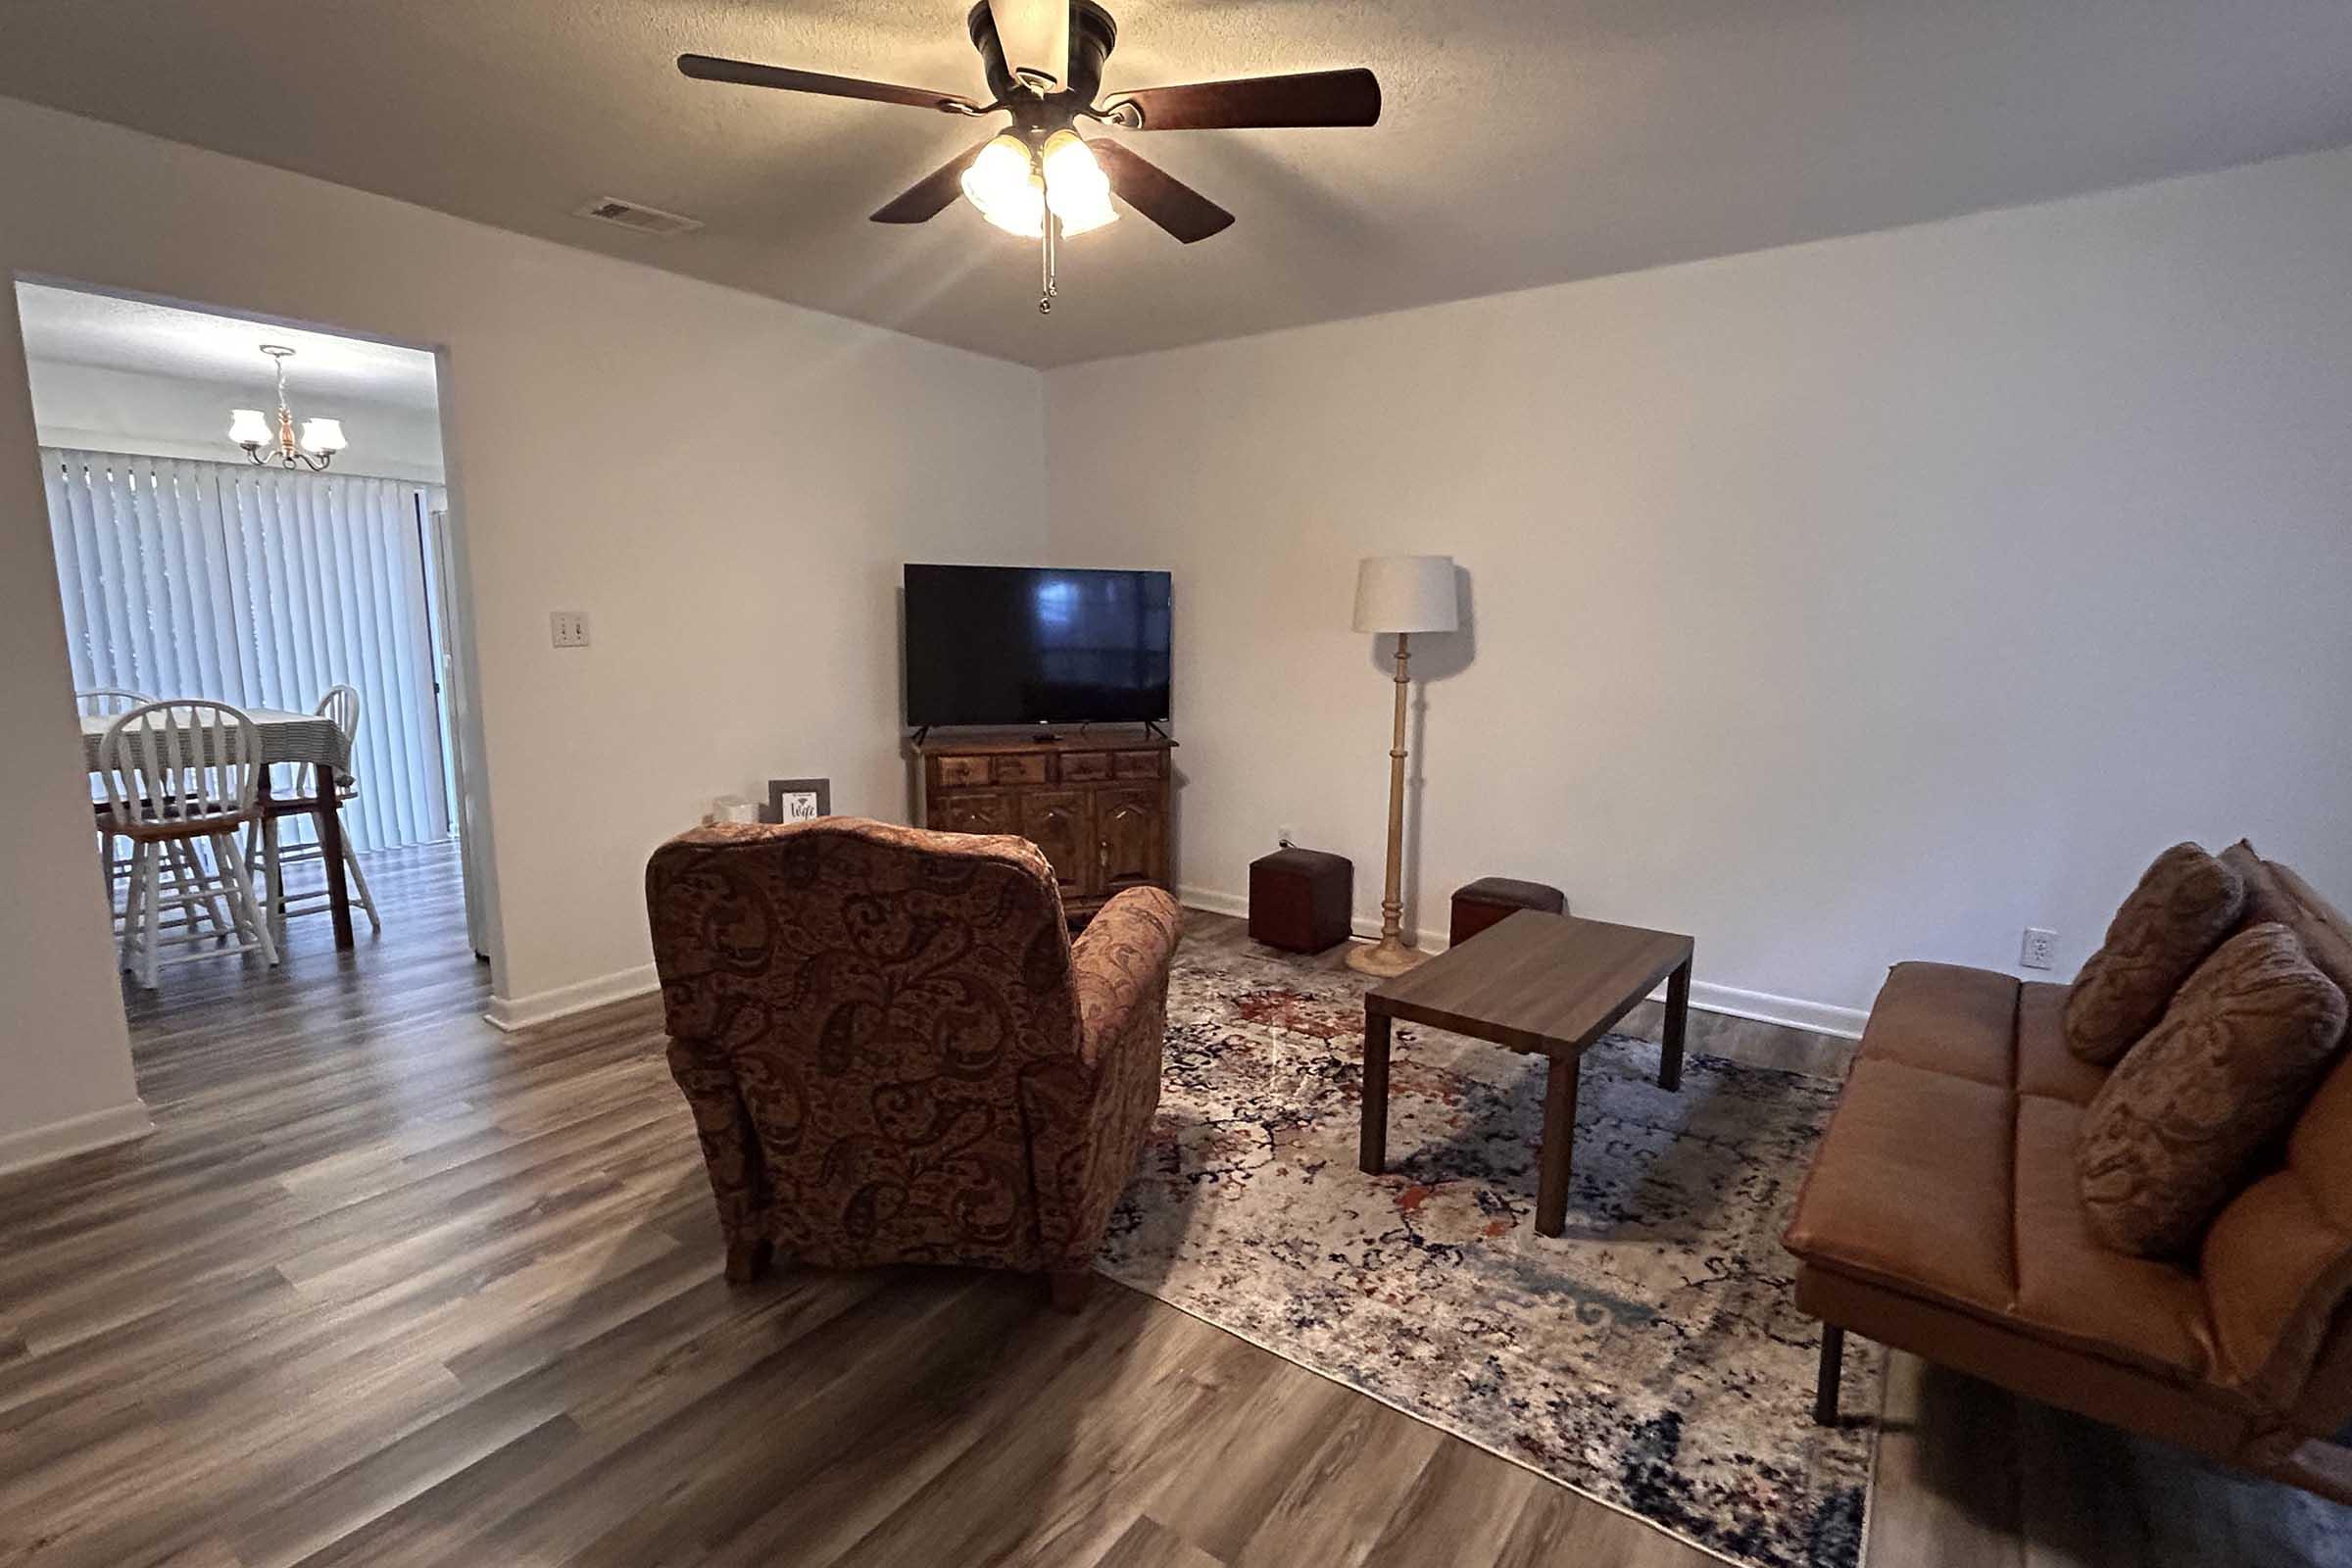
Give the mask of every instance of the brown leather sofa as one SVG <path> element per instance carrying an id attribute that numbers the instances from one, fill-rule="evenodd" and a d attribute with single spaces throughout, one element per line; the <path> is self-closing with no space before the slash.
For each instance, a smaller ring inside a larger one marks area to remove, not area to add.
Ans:
<path id="1" fill-rule="evenodd" d="M 784 826 L 720 825 L 687 832 L 659 848 L 647 867 L 648 904 L 675 1079 L 692 1106 L 728 1248 L 729 1278 L 757 1278 L 775 1251 L 823 1267 L 908 1262 L 977 1265 L 1051 1274 L 1057 1305 L 1075 1306 L 1113 1205 L 1134 1169 L 1158 1100 L 1168 974 L 1180 925 L 1175 902 L 1159 889 L 1131 889 L 1106 904 L 1072 944 L 1050 863 L 1024 839 L 934 833 L 847 817 Z"/>
<path id="2" fill-rule="evenodd" d="M 2106 1075 L 2068 1053 L 2060 1022 L 2069 988 L 1932 962 L 1895 966 L 1877 1001 L 1842 1096 L 1784 1240 L 1798 1258 L 1797 1304 L 1825 1324 L 1816 1417 L 1834 1421 L 1842 1335 L 1847 1329 L 2027 1395 L 2351 1502 L 2352 1453 L 2334 1440 L 2352 1419 L 2352 1056 L 2339 1059 L 2304 1110 L 2276 1165 L 2227 1203 L 2191 1257 L 2166 1262 L 2114 1252 L 2094 1239 L 2080 1207 L 2075 1152 L 2077 1123 Z M 2352 991 L 2352 927 L 2287 868 L 2231 851 L 2264 886 L 2262 914 L 2294 927 L 2316 966 Z"/>

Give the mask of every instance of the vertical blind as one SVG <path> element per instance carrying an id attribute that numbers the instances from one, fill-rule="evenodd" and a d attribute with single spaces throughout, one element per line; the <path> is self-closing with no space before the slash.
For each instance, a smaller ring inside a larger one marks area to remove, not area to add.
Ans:
<path id="1" fill-rule="evenodd" d="M 423 518 L 447 504 L 439 488 L 380 478 L 43 448 L 51 527 L 75 688 L 118 687 L 159 698 L 206 697 L 245 707 L 309 711 L 334 683 L 347 683 L 362 693 L 362 719 L 352 766 L 362 788 L 343 815 L 355 847 L 372 849 L 446 839 L 451 832 L 426 590 Z M 308 836 L 307 817 L 283 823 L 289 837 Z"/>

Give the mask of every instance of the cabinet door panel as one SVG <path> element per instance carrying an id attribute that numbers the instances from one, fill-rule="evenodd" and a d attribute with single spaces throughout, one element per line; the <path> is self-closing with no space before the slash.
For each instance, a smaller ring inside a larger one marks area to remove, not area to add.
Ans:
<path id="1" fill-rule="evenodd" d="M 1060 892 L 1065 898 L 1096 891 L 1093 874 L 1098 857 L 1093 844 L 1091 792 L 1083 790 L 1026 790 L 1019 795 L 1020 832 L 1041 850 L 1053 865 Z"/>
<path id="2" fill-rule="evenodd" d="M 1023 830 L 1019 809 L 1011 793 L 998 791 L 943 793 L 928 804 L 926 825 L 938 831 L 976 834 L 1021 834 Z"/>
<path id="3" fill-rule="evenodd" d="M 1128 886 L 1167 885 L 1166 843 L 1167 814 L 1164 793 L 1159 787 L 1121 787 L 1100 790 L 1097 802 L 1098 833 L 1102 891 L 1107 894 Z"/>

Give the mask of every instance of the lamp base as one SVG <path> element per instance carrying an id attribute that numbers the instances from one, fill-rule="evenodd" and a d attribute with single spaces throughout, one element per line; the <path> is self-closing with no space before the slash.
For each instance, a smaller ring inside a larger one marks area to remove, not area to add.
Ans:
<path id="1" fill-rule="evenodd" d="M 1362 973 L 1385 978 L 1403 974 L 1425 962 L 1430 956 L 1407 946 L 1396 938 L 1385 937 L 1371 946 L 1351 946 L 1344 957 L 1348 967 Z"/>

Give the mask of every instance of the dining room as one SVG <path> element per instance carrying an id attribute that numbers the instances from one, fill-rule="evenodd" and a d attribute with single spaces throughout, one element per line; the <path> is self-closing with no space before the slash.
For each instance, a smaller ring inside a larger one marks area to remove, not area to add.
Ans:
<path id="1" fill-rule="evenodd" d="M 455 668 L 459 651 L 436 356 L 425 350 L 96 291 L 20 280 L 16 292 L 91 809 L 91 866 L 111 905 L 126 1012 L 153 1020 L 336 976 L 346 986 L 403 953 L 483 954 L 488 946 L 468 874 Z"/>

